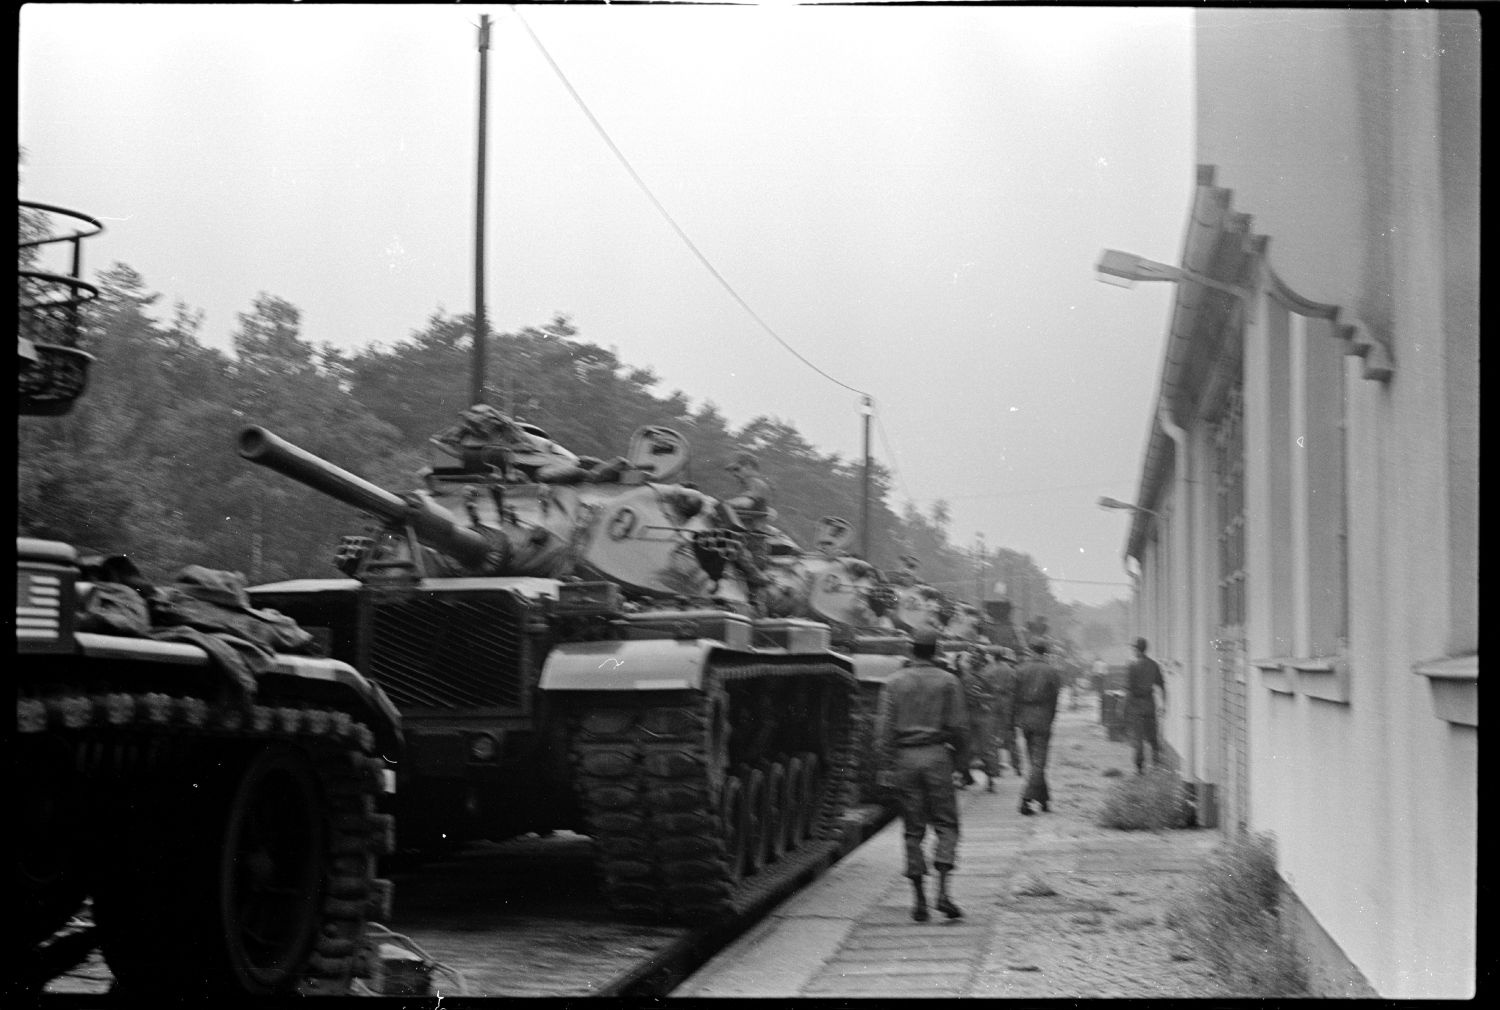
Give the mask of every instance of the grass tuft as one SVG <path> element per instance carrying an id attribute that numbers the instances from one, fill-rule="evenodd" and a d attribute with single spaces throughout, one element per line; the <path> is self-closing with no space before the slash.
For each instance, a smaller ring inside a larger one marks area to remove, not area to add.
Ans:
<path id="1" fill-rule="evenodd" d="M 1101 826 L 1125 830 L 1160 830 L 1186 827 L 1189 818 L 1183 783 L 1174 772 L 1161 768 L 1155 768 L 1142 775 L 1122 778 L 1114 783 L 1106 794 L 1098 822 Z"/>
<path id="2" fill-rule="evenodd" d="M 1043 877 L 1034 873 L 1028 873 L 1013 890 L 1013 895 L 1027 897 L 1045 897 L 1054 896 L 1060 893 Z"/>
<path id="3" fill-rule="evenodd" d="M 1258 997 L 1307 995 L 1306 960 L 1298 954 L 1280 919 L 1280 881 L 1276 869 L 1274 844 L 1270 836 L 1245 834 L 1229 838 L 1212 853 L 1198 877 L 1195 888 L 1174 903 L 1166 918 L 1167 923 L 1192 940 L 1201 953 L 1214 965 L 1232 991 Z"/>

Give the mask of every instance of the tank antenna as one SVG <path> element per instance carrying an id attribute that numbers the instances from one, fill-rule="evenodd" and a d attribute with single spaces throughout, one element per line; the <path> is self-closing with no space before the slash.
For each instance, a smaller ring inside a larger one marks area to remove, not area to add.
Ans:
<path id="1" fill-rule="evenodd" d="M 870 517 L 871 463 L 870 444 L 870 420 L 873 409 L 871 396 L 864 395 L 861 404 L 863 445 L 862 491 L 861 496 L 861 558 L 867 562 L 873 563 L 870 552 L 871 546 Z"/>

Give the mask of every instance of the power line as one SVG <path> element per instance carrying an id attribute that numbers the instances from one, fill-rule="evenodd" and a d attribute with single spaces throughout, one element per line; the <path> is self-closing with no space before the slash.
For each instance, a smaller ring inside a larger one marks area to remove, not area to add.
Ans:
<path id="1" fill-rule="evenodd" d="M 519 13 L 514 5 L 509 6 L 558 78 L 603 140 L 662 217 L 699 261 L 738 304 L 777 342 L 800 361 L 829 381 L 845 389 L 864 396 L 868 394 L 837 379 L 806 358 L 774 330 L 749 304 L 718 271 L 661 203 L 594 115 L 527 22 Z"/>

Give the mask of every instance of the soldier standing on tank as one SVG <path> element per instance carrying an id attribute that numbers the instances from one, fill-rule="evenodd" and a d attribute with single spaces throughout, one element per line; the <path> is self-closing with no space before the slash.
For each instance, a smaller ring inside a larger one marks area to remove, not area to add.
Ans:
<path id="1" fill-rule="evenodd" d="M 965 754 L 968 723 L 962 687 L 957 677 L 933 662 L 937 646 L 936 632 L 923 630 L 914 636 L 913 661 L 895 674 L 882 688 L 876 725 L 878 785 L 898 793 L 904 828 L 905 875 L 911 880 L 914 894 L 912 918 L 920 923 L 929 919 L 924 879 L 928 871 L 922 847 L 929 824 L 937 838 L 932 862 L 939 875 L 939 888 L 934 907 L 952 920 L 963 916 L 950 896 L 948 880 L 955 864 L 960 829 L 954 780 L 955 756 Z"/>
<path id="2" fill-rule="evenodd" d="M 1020 814 L 1032 815 L 1031 803 L 1038 802 L 1043 812 L 1050 812 L 1050 793 L 1045 774 L 1052 725 L 1055 717 L 1061 684 L 1060 672 L 1047 661 L 1048 646 L 1042 639 L 1033 639 L 1029 646 L 1033 657 L 1021 665 L 1016 674 L 1015 711 L 1014 721 L 1025 742 L 1030 771 L 1019 804 Z"/>
<path id="3" fill-rule="evenodd" d="M 772 512 L 770 501 L 772 490 L 770 482 L 760 474 L 757 457 L 752 453 L 741 450 L 724 469 L 733 474 L 740 485 L 740 492 L 726 501 L 744 525 L 748 535 L 735 560 L 748 585 L 752 600 L 757 600 L 769 581 L 764 571 L 768 561 L 766 546 L 766 529 Z"/>
<path id="4" fill-rule="evenodd" d="M 724 468 L 734 475 L 740 486 L 740 492 L 727 500 L 750 528 L 757 529 L 762 527 L 770 512 L 771 485 L 760 473 L 757 459 L 753 453 L 742 451 Z"/>

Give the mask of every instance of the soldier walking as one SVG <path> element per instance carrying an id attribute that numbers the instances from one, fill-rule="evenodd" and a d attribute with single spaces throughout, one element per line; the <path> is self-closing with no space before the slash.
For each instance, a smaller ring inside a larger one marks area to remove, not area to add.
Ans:
<path id="1" fill-rule="evenodd" d="M 977 764 L 987 777 L 985 792 L 993 792 L 995 780 L 1001 772 L 999 754 L 1001 739 L 1001 720 L 1006 701 L 1003 697 L 1002 665 L 998 660 L 984 661 L 983 653 L 972 651 L 968 654 L 967 669 L 964 679 L 966 704 L 969 720 L 970 746 L 973 759 L 969 765 Z M 965 784 L 972 782 L 972 775 L 965 769 Z"/>
<path id="2" fill-rule="evenodd" d="M 961 683 L 955 675 L 932 662 L 938 645 L 935 631 L 917 631 L 913 646 L 913 661 L 890 679 L 882 689 L 877 720 L 877 785 L 897 792 L 903 820 L 905 853 L 905 874 L 912 882 L 914 902 L 911 915 L 916 922 L 930 919 L 924 881 L 928 870 L 922 847 L 929 824 L 937 838 L 932 860 L 940 878 L 935 907 L 951 920 L 963 915 L 949 895 L 949 876 L 955 865 L 959 823 L 954 775 L 956 755 L 965 754 L 968 721 Z"/>
<path id="3" fill-rule="evenodd" d="M 1050 812 L 1050 793 L 1045 774 L 1052 726 L 1055 717 L 1061 682 L 1060 672 L 1047 661 L 1048 646 L 1044 640 L 1035 639 L 1029 644 L 1033 657 L 1021 665 L 1016 674 L 1016 698 L 1015 725 L 1024 738 L 1030 771 L 1019 804 L 1019 813 L 1030 816 L 1036 812 L 1030 808 L 1033 802 L 1038 803 L 1043 812 Z"/>
<path id="4" fill-rule="evenodd" d="M 1125 718 L 1133 748 L 1134 761 L 1138 775 L 1143 773 L 1145 744 L 1149 743 L 1153 765 L 1160 765 L 1158 715 L 1158 708 L 1164 711 L 1166 703 L 1166 688 L 1159 665 L 1147 655 L 1148 641 L 1138 637 L 1132 645 L 1138 657 L 1129 665 L 1126 680 Z M 1155 691 L 1160 691 L 1160 704 L 1156 699 Z"/>
<path id="5" fill-rule="evenodd" d="M 1022 759 L 1015 726 L 1016 702 L 1016 660 L 1012 649 L 1001 647 L 995 660 L 1000 688 L 997 716 L 999 749 L 1008 754 L 1011 767 L 1017 776 L 1023 776 Z"/>

